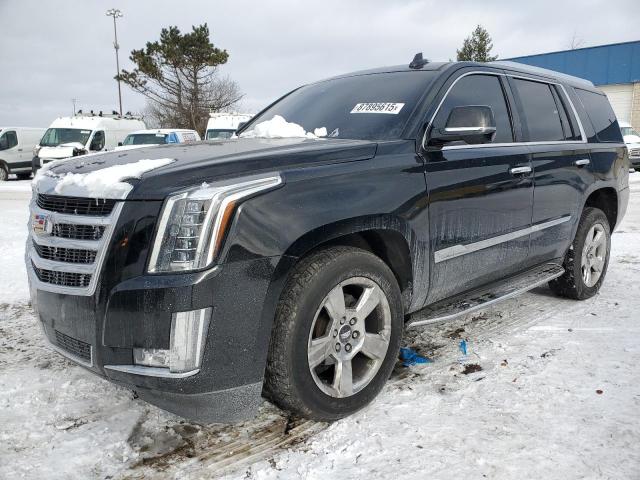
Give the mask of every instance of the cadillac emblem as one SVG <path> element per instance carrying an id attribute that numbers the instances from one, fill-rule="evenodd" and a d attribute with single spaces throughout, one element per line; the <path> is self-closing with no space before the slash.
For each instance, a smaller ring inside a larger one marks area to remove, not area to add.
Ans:
<path id="1" fill-rule="evenodd" d="M 34 233 L 38 235 L 46 234 L 50 234 L 52 232 L 53 226 L 52 222 L 50 220 L 48 215 L 38 214 L 33 214 L 32 219 L 32 228 Z"/>

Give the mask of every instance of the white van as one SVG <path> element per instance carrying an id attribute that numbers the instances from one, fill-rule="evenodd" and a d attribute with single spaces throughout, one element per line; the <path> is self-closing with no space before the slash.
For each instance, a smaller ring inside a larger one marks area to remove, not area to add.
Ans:
<path id="1" fill-rule="evenodd" d="M 636 171 L 640 171 L 640 133 L 636 132 L 630 124 L 626 122 L 619 121 L 621 131 L 624 141 L 629 153 L 629 158 L 632 169 L 633 167 Z"/>
<path id="2" fill-rule="evenodd" d="M 114 150 L 125 150 L 145 147 L 146 146 L 168 144 L 190 143 L 201 141 L 200 135 L 195 130 L 185 129 L 150 129 L 148 130 L 142 130 L 131 132 Z"/>
<path id="3" fill-rule="evenodd" d="M 205 138 L 206 140 L 217 139 L 227 139 L 231 137 L 239 127 L 240 128 L 254 116 L 251 114 L 229 113 L 219 112 L 210 113 L 210 119 L 208 120 Z"/>
<path id="4" fill-rule="evenodd" d="M 130 133 L 137 130 L 147 129 L 140 117 L 128 116 L 95 114 L 84 114 L 80 112 L 72 117 L 60 117 L 54 120 L 43 136 L 39 145 L 34 149 L 33 166 L 34 172 L 43 165 L 51 161 L 89 153 L 112 150 Z"/>
<path id="5" fill-rule="evenodd" d="M 32 153 L 33 149 L 39 142 L 45 130 L 44 128 L 10 127 L 0 127 L 0 181 L 6 181 L 9 174 L 14 173 L 20 179 L 30 178 L 32 165 Z"/>

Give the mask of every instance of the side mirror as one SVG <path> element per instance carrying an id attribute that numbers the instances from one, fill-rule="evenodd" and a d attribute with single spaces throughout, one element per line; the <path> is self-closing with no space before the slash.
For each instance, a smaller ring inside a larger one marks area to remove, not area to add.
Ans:
<path id="1" fill-rule="evenodd" d="M 118 147 L 123 146 L 123 142 L 118 142 L 117 146 L 120 146 Z"/>
<path id="2" fill-rule="evenodd" d="M 496 126 L 494 116 L 491 107 L 487 106 L 474 106 L 466 106 L 454 107 L 449 115 L 445 128 L 432 130 L 429 141 L 430 144 L 439 145 L 457 141 L 462 141 L 468 144 L 480 144 L 492 142 L 496 132 Z"/>

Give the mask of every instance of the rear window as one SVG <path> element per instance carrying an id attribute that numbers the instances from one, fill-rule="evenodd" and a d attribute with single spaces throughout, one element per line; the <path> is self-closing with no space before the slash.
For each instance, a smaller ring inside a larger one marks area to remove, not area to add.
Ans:
<path id="1" fill-rule="evenodd" d="M 512 81 L 520 103 L 520 115 L 523 121 L 525 129 L 528 133 L 528 141 L 536 142 L 541 141 L 564 141 L 565 137 L 561 120 L 560 111 L 549 84 L 527 80 L 513 79 Z"/>
<path id="2" fill-rule="evenodd" d="M 601 142 L 623 142 L 622 135 L 614 112 L 606 96 L 605 95 L 576 88 L 575 90 L 587 113 L 596 132 L 597 139 Z"/>
<path id="3" fill-rule="evenodd" d="M 252 121 L 251 125 L 270 120 L 279 115 L 287 121 L 300 125 L 307 131 L 313 132 L 317 128 L 326 128 L 328 137 L 352 139 L 377 140 L 399 139 L 410 116 L 420 99 L 436 76 L 436 72 L 414 71 L 359 75 L 334 79 L 309 85 L 302 87 L 285 97 Z"/>

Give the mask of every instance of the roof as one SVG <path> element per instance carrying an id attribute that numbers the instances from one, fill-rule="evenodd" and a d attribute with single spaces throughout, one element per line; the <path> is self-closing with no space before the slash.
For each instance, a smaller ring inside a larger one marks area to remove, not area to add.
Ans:
<path id="1" fill-rule="evenodd" d="M 587 79 L 596 85 L 619 84 L 640 82 L 640 40 L 634 41 L 589 47 L 524 56 L 507 59 L 515 62 L 540 67 Z"/>
<path id="2" fill-rule="evenodd" d="M 50 128 L 70 128 L 93 129 L 101 127 L 109 127 L 114 128 L 119 125 L 125 125 L 128 127 L 136 126 L 135 127 L 145 126 L 142 120 L 129 118 L 119 118 L 95 116 L 74 116 L 72 117 L 58 117 L 51 123 Z"/>

